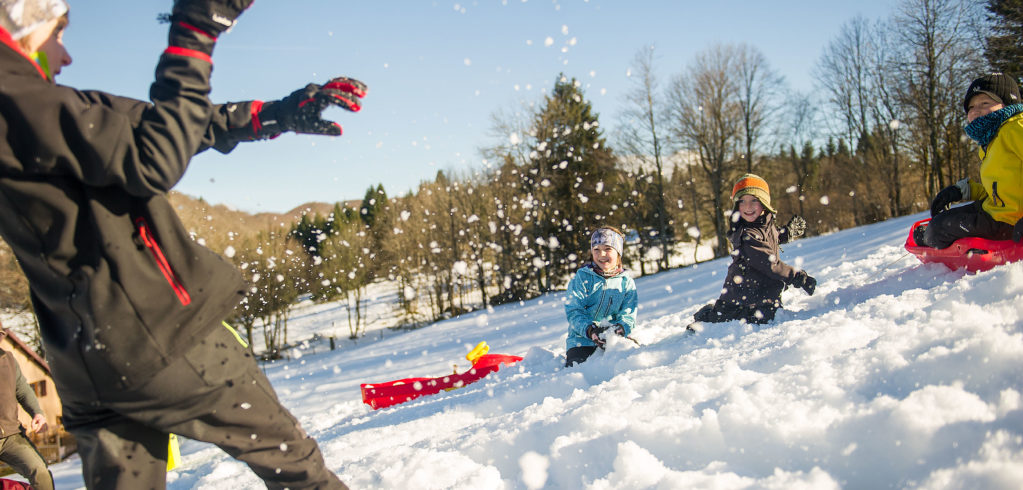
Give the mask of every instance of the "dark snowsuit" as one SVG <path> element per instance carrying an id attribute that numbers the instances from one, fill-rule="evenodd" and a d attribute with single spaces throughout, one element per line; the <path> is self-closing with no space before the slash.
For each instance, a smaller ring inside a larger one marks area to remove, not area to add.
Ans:
<path id="1" fill-rule="evenodd" d="M 695 314 L 694 319 L 701 322 L 720 322 L 743 319 L 751 323 L 766 323 L 772 321 L 776 311 L 781 305 L 781 294 L 785 287 L 792 282 L 797 270 L 781 261 L 779 245 L 788 241 L 789 237 L 787 231 L 779 231 L 774 224 L 774 214 L 765 211 L 761 217 L 751 223 L 741 219 L 733 225 L 729 235 L 733 260 L 728 269 L 721 296 L 711 305 L 705 306 Z"/>
<path id="2" fill-rule="evenodd" d="M 28 480 L 34 489 L 46 490 L 54 488 L 52 476 L 48 471 L 46 463 L 32 442 L 28 439 L 18 418 L 18 408 L 19 404 L 32 417 L 43 412 L 33 390 L 24 377 L 13 355 L 5 350 L 0 349 L 0 460 L 9 465 Z"/>
<path id="3" fill-rule="evenodd" d="M 319 449 L 282 407 L 253 359 L 228 335 L 221 323 L 244 295 L 246 285 L 235 266 L 194 241 L 179 220 L 165 195 L 183 175 L 193 154 L 210 147 L 227 153 L 241 140 L 252 139 L 251 103 L 214 106 L 208 99 L 212 66 L 209 60 L 169 50 L 160 57 L 150 95 L 152 103 L 60 86 L 45 80 L 5 30 L 0 31 L 0 128 L 5 136 L 0 150 L 0 234 L 11 247 L 27 277 L 46 352 L 64 407 L 64 424 L 78 438 L 86 485 L 95 488 L 163 487 L 168 432 L 214 443 L 247 464 L 272 487 L 316 485 L 335 488 L 344 487 L 324 466 Z M 242 401 L 261 407 L 261 411 L 238 408 Z"/>

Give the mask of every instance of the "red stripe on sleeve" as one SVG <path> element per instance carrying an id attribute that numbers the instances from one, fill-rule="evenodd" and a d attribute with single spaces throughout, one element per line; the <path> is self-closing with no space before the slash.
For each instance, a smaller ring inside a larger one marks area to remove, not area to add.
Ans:
<path id="1" fill-rule="evenodd" d="M 174 46 L 170 46 L 163 52 L 166 54 L 190 57 L 202 60 L 212 64 L 212 60 L 211 56 L 203 52 Z"/>
<path id="2" fill-rule="evenodd" d="M 187 23 L 179 21 L 177 24 L 186 29 L 200 34 L 216 42 L 217 38 L 202 30 L 197 27 Z"/>

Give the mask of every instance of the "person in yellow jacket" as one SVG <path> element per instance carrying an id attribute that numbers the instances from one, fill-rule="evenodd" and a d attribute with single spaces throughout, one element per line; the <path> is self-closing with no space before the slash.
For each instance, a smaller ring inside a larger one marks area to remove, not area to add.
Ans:
<path id="1" fill-rule="evenodd" d="M 976 237 L 998 240 L 1012 239 L 1017 242 L 1023 241 L 1023 106 L 1018 85 L 1012 77 L 1002 73 L 995 73 L 979 77 L 971 83 L 964 97 L 967 125 L 964 132 L 980 145 L 980 182 L 964 179 L 941 190 L 935 197 L 931 205 L 932 218 L 924 233 L 924 244 L 936 248 L 946 248 L 959 238 Z M 951 203 L 972 199 L 968 205 L 947 209 Z"/>

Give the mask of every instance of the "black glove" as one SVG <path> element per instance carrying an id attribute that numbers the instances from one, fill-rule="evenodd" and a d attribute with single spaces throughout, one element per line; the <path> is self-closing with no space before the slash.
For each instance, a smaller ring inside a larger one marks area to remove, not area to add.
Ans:
<path id="1" fill-rule="evenodd" d="M 605 347 L 606 342 L 604 339 L 600 338 L 599 334 L 604 332 L 608 327 L 601 327 L 595 324 L 592 324 L 587 327 L 586 336 L 598 347 L 602 349 Z"/>
<path id="2" fill-rule="evenodd" d="M 234 25 L 238 16 L 252 4 L 254 0 L 175 0 L 170 17 L 171 21 L 176 23 L 180 22 L 196 28 L 215 38 Z"/>
<path id="3" fill-rule="evenodd" d="M 797 215 L 791 218 L 789 222 L 785 225 L 785 229 L 787 230 L 789 238 L 796 238 L 801 236 L 805 233 L 806 225 L 805 219 Z"/>
<path id="4" fill-rule="evenodd" d="M 931 216 L 933 217 L 946 209 L 953 203 L 958 202 L 964 198 L 961 190 L 958 185 L 951 185 L 938 192 L 931 204 Z"/>
<path id="5" fill-rule="evenodd" d="M 616 325 L 616 326 L 613 331 L 613 333 L 619 336 L 625 337 L 626 336 L 625 332 L 624 327 L 620 325 Z"/>
<path id="6" fill-rule="evenodd" d="M 699 322 L 714 321 L 712 316 L 713 312 L 714 304 L 706 304 L 697 311 L 694 315 L 694 320 Z"/>
<path id="7" fill-rule="evenodd" d="M 817 281 L 813 277 L 808 275 L 805 271 L 801 270 L 796 272 L 791 282 L 791 285 L 801 288 L 809 295 L 813 296 L 817 283 Z"/>
<path id="8" fill-rule="evenodd" d="M 322 85 L 311 84 L 294 92 L 282 100 L 264 103 L 254 116 L 253 129 L 257 137 L 273 137 L 287 130 L 305 134 L 342 135 L 342 129 L 339 124 L 322 119 L 321 113 L 329 106 L 335 105 L 356 113 L 361 110 L 361 97 L 365 96 L 368 90 L 365 84 L 357 80 L 345 77 L 337 77 Z"/>

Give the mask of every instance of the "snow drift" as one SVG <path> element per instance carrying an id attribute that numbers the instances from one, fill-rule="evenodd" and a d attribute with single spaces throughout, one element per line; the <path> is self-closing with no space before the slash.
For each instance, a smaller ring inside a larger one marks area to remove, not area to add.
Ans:
<path id="1" fill-rule="evenodd" d="M 323 340 L 305 342 L 291 360 L 264 366 L 282 399 L 320 443 L 330 467 L 352 488 L 485 489 L 792 488 L 1023 488 L 1023 262 L 972 275 L 936 264 L 921 265 L 901 247 L 916 215 L 784 245 L 783 260 L 805 269 L 821 281 L 814 297 L 790 288 L 774 323 L 758 327 L 735 322 L 707 326 L 698 336 L 682 334 L 694 311 L 718 296 L 728 259 L 638 279 L 640 308 L 634 336 L 643 346 L 613 339 L 607 351 L 572 369 L 562 368 L 566 327 L 561 293 L 471 314 L 413 331 L 372 330 L 363 338 L 331 352 Z M 482 339 L 497 353 L 523 355 L 525 360 L 466 387 L 375 411 L 361 402 L 359 383 L 417 376 L 437 376 L 466 368 L 465 353 Z M 213 446 L 185 440 L 182 465 L 168 476 L 169 488 L 264 488 L 254 474 Z M 306 304 L 293 314 L 291 338 L 307 338 L 345 323 L 343 306 Z M 78 459 L 53 466 L 58 488 L 82 488 Z M 375 308 L 384 316 L 389 299 L 380 292 Z"/>

